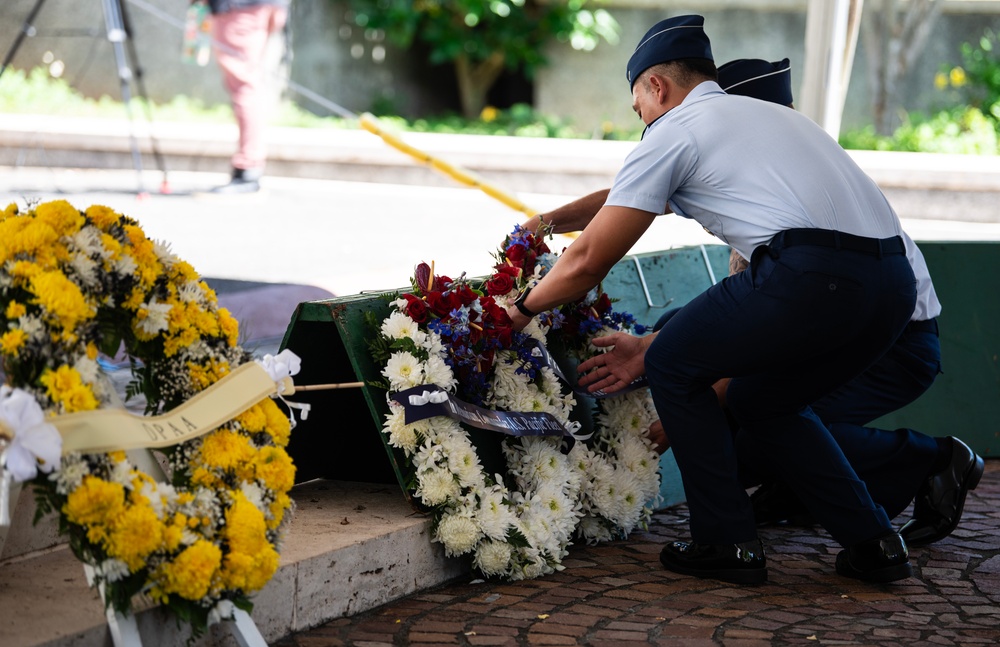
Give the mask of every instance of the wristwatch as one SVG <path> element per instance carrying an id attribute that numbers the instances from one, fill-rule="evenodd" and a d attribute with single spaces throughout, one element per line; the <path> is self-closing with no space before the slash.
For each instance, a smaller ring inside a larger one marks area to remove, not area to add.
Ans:
<path id="1" fill-rule="evenodd" d="M 520 313 L 529 318 L 533 318 L 537 314 L 526 307 L 524 303 L 528 295 L 531 291 L 533 287 L 528 287 L 518 296 L 513 305 L 515 306 Z"/>

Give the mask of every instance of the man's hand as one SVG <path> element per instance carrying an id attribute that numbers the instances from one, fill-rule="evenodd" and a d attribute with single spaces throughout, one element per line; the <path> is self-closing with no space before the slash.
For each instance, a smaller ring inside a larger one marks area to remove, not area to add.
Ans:
<path id="1" fill-rule="evenodd" d="M 514 305 L 508 307 L 506 311 L 512 323 L 512 327 L 514 331 L 520 331 L 530 323 L 531 319 L 519 311 Z"/>
<path id="2" fill-rule="evenodd" d="M 670 441 L 663 428 L 661 421 L 658 419 L 651 424 L 646 436 L 654 443 L 654 447 L 658 454 L 662 455 L 666 450 L 670 448 Z"/>
<path id="3" fill-rule="evenodd" d="M 654 338 L 655 334 L 644 337 L 638 337 L 623 333 L 615 333 L 610 335 L 593 339 L 591 343 L 599 347 L 613 347 L 609 352 L 599 354 L 581 363 L 577 369 L 580 374 L 579 385 L 587 388 L 590 393 L 600 389 L 610 394 L 620 390 L 645 373 L 644 358 L 646 350 Z"/>

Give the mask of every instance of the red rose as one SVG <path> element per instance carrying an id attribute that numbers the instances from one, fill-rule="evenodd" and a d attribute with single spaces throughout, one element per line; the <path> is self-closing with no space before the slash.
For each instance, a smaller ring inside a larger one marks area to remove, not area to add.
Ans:
<path id="1" fill-rule="evenodd" d="M 495 273 L 509 275 L 513 279 L 517 279 L 522 273 L 521 269 L 508 263 L 504 262 L 494 266 Z"/>
<path id="2" fill-rule="evenodd" d="M 514 281 L 510 274 L 504 273 L 497 273 L 492 276 L 490 280 L 487 281 L 485 285 L 487 293 L 492 296 L 498 296 L 507 294 L 514 288 Z"/>
<path id="3" fill-rule="evenodd" d="M 444 297 L 442 292 L 438 291 L 434 291 L 426 294 L 426 304 L 430 309 L 434 313 L 441 317 L 448 315 L 451 311 L 453 309 L 448 300 Z"/>
<path id="4" fill-rule="evenodd" d="M 404 311 L 411 319 L 418 323 L 426 323 L 428 315 L 428 309 L 426 303 L 419 298 L 411 294 L 403 295 L 407 302 Z"/>
<path id="5" fill-rule="evenodd" d="M 526 248 L 520 245 L 512 245 L 505 250 L 506 258 L 512 262 L 517 263 L 525 257 L 526 252 Z"/>

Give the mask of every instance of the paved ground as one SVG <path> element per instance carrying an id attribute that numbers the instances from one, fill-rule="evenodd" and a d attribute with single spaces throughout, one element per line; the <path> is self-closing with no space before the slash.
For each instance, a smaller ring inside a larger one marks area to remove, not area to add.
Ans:
<path id="1" fill-rule="evenodd" d="M 687 537 L 687 511 L 684 505 L 658 514 L 648 532 L 634 534 L 631 539 L 594 547 L 574 546 L 563 572 L 537 580 L 514 583 L 496 583 L 464 579 L 349 618 L 343 618 L 277 642 L 273 647 L 375 647 L 407 645 L 585 645 L 593 647 L 643 645 L 752 647 L 772 645 L 819 645 L 940 646 L 997 645 L 1000 633 L 1000 462 L 991 460 L 980 486 L 969 496 L 962 525 L 950 537 L 934 545 L 910 550 L 916 576 L 887 586 L 863 584 L 834 574 L 833 562 L 840 547 L 818 528 L 775 527 L 760 530 L 768 553 L 770 583 L 760 587 L 742 587 L 665 572 L 657 560 L 662 543 Z"/>

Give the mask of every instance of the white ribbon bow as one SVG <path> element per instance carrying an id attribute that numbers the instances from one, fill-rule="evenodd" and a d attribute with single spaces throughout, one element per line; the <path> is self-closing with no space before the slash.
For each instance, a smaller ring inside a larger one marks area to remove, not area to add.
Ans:
<path id="1" fill-rule="evenodd" d="M 277 393 L 272 396 L 282 401 L 289 409 L 289 419 L 293 430 L 297 424 L 293 411 L 299 408 L 301 420 L 306 420 L 311 407 L 309 403 L 291 402 L 284 399 L 281 394 L 286 390 L 285 380 L 299 373 L 301 366 L 301 360 L 291 349 L 285 349 L 276 356 L 266 354 L 261 360 L 255 360 L 268 374 L 275 382 L 277 386 Z"/>
<path id="2" fill-rule="evenodd" d="M 433 391 L 433 392 L 425 390 L 419 395 L 410 395 L 408 398 L 409 404 L 415 406 L 422 406 L 428 403 L 440 404 L 445 402 L 449 399 L 447 393 L 443 391 Z"/>

